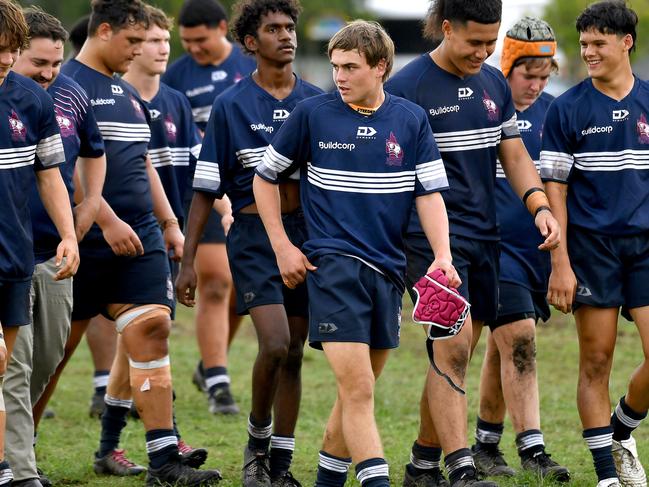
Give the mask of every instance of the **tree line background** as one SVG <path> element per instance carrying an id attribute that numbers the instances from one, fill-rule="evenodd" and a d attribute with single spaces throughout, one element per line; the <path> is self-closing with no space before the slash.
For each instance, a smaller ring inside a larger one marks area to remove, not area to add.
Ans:
<path id="1" fill-rule="evenodd" d="M 564 53 L 564 62 L 561 68 L 561 76 L 570 81 L 581 79 L 585 74 L 583 64 L 580 59 L 578 37 L 575 27 L 575 20 L 581 11 L 594 0 L 550 0 L 545 8 L 543 18 L 553 26 L 557 37 L 559 48 Z M 368 18 L 368 14 L 364 9 L 364 0 L 302 0 L 303 11 L 298 27 L 301 53 L 308 55 L 318 55 L 324 53 L 323 42 L 308 41 L 307 28 L 320 17 L 331 15 L 345 19 L 351 19 L 359 17 Z M 37 5 L 57 17 L 69 28 L 77 19 L 90 12 L 90 0 L 18 0 L 22 6 Z M 649 72 L 649 0 L 628 0 L 628 4 L 637 12 L 640 19 L 636 47 L 636 51 L 633 55 L 634 66 L 642 72 Z M 184 0 L 151 0 L 151 2 L 174 18 L 178 13 Z M 172 35 L 172 58 L 179 56 L 182 52 L 178 36 Z M 228 12 L 235 0 L 220 0 Z"/>

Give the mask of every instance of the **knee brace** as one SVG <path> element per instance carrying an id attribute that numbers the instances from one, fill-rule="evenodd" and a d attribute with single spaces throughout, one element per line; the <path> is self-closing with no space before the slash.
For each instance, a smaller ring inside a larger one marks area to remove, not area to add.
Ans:
<path id="1" fill-rule="evenodd" d="M 149 391 L 153 388 L 166 389 L 171 389 L 172 379 L 171 381 L 170 359 L 168 355 L 165 357 L 147 362 L 136 362 L 129 358 L 130 370 L 130 377 L 131 387 L 136 388 L 141 392 L 145 392 Z"/>
<path id="2" fill-rule="evenodd" d="M 136 325 L 152 319 L 161 317 L 168 318 L 171 312 L 167 306 L 156 304 L 149 305 L 144 305 L 125 310 L 120 310 L 115 319 L 116 326 L 118 333 L 122 333 L 127 326 Z"/>

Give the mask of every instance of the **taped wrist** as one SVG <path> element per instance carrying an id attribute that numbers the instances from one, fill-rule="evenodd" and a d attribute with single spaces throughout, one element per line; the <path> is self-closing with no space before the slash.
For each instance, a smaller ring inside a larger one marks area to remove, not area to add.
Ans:
<path id="1" fill-rule="evenodd" d="M 537 187 L 533 187 L 528 190 L 523 196 L 522 200 L 531 215 L 536 216 L 540 208 L 550 209 L 550 205 L 549 201 L 545 192 L 542 188 Z"/>

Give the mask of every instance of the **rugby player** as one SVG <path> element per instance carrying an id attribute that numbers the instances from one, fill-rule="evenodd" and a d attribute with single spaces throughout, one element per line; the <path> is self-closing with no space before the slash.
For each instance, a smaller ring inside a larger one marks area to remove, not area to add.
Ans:
<path id="1" fill-rule="evenodd" d="M 490 329 L 481 376 L 479 413 L 475 435 L 476 442 L 472 448 L 474 462 L 479 473 L 488 476 L 511 476 L 516 472 L 506 464 L 499 445 L 504 426 L 505 414 L 508 410 L 516 435 L 516 442 L 523 469 L 535 471 L 541 476 L 564 482 L 569 480 L 569 471 L 558 464 L 545 453 L 544 440 L 540 427 L 539 397 L 535 361 L 535 325 L 539 319 L 546 321 L 551 316 L 546 297 L 550 266 L 550 255 L 538 249 L 542 239 L 529 213 L 509 184 L 501 165 L 496 163 L 496 208 L 501 236 L 498 316 L 495 321 L 486 323 Z M 538 166 L 542 126 L 547 109 L 554 97 L 543 92 L 552 73 L 559 69 L 554 57 L 556 46 L 554 32 L 547 23 L 539 19 L 525 17 L 512 26 L 505 36 L 501 57 L 501 69 L 511 89 L 519 130 L 526 148 Z"/>
<path id="2" fill-rule="evenodd" d="M 433 0 L 426 19 L 424 34 L 428 39 L 443 38 L 439 47 L 411 62 L 392 78 L 385 88 L 390 92 L 415 102 L 425 109 L 448 173 L 451 190 L 443 194 L 448 209 L 453 260 L 462 281 L 459 291 L 471 304 L 471 319 L 456 338 L 437 342 L 435 357 L 439 368 L 447 373 L 454 383 L 462 385 L 473 345 L 477 342 L 484 323 L 495 320 L 497 315 L 499 254 L 495 201 L 495 184 L 496 160 L 498 156 L 515 193 L 523 199 L 544 239 L 539 248 L 547 251 L 559 243 L 559 228 L 549 209 L 540 178 L 520 138 L 510 89 L 502 73 L 483 63 L 494 51 L 501 19 L 502 5 L 500 0 Z M 493 482 L 479 481 L 467 441 L 467 397 L 450 388 L 446 380 L 429 368 L 420 406 L 421 419 L 419 436 L 412 449 L 411 460 L 406 469 L 404 484 L 446 485 L 439 469 L 441 447 L 445 454 L 445 464 L 452 486 L 478 485 L 491 486 Z M 423 233 L 417 217 L 413 215 L 406 237 L 408 264 L 407 280 L 409 285 L 417 281 L 435 255 Z M 431 86 L 441 87 L 432 91 Z"/>
<path id="3" fill-rule="evenodd" d="M 414 200 L 437 260 L 422 270 L 422 275 L 440 267 L 454 287 L 460 283 L 451 262 L 446 211 L 440 192 L 448 187 L 446 173 L 423 110 L 411 102 L 385 93 L 382 87 L 393 65 L 394 45 L 381 26 L 373 22 L 355 21 L 342 28 L 329 42 L 328 49 L 337 91 L 300 102 L 276 135 L 256 170 L 254 185 L 255 198 L 285 283 L 292 288 L 306 280 L 309 294 L 309 339 L 312 346 L 323 349 L 337 382 L 337 398 L 326 427 L 315 485 L 344 485 L 350 462 L 356 463 L 356 475 L 362 486 L 389 486 L 389 473 L 374 416 L 374 385 L 386 362 L 390 349 L 398 346 L 405 260 L 402 238 Z M 309 235 L 301 250 L 291 242 L 281 217 L 279 180 L 297 167 L 301 168 L 301 191 Z"/>
<path id="4" fill-rule="evenodd" d="M 230 304 L 232 292 L 232 278 L 228 264 L 225 243 L 225 228 L 231 224 L 232 212 L 229 199 L 225 197 L 216 201 L 216 209 L 211 211 L 197 250 L 195 265 L 198 276 L 198 296 L 196 314 L 196 332 L 201 358 L 193 377 L 194 383 L 208 394 L 208 410 L 213 413 L 228 414 L 238 413 L 239 409 L 230 392 L 230 380 L 227 370 L 227 352 L 229 342 L 241 321 Z M 178 20 L 181 42 L 187 53 L 170 65 L 162 79 L 164 83 L 186 95 L 190 102 L 196 123 L 201 130 L 205 131 L 212 104 L 217 95 L 252 72 L 255 67 L 254 59 L 242 53 L 241 49 L 227 39 L 228 26 L 226 12 L 217 0 L 186 0 L 181 9 Z"/>
<path id="5" fill-rule="evenodd" d="M 58 239 L 56 228 L 45 211 L 37 190 L 34 186 L 30 195 L 30 209 L 34 242 L 35 266 L 31 291 L 32 313 L 32 326 L 22 328 L 15 344 L 12 360 L 8 367 L 5 382 L 7 386 L 6 404 L 11 420 L 7 426 L 7 457 L 13 467 L 15 486 L 39 478 L 34 455 L 34 424 L 32 409 L 64 355 L 64 349 L 70 330 L 72 306 L 72 280 L 55 280 L 56 268 L 55 256 Z M 97 216 L 106 169 L 103 141 L 86 93 L 76 82 L 64 75 L 59 75 L 64 56 L 64 44 L 68 36 L 58 19 L 36 8 L 29 8 L 24 13 L 29 30 L 29 44 L 20 54 L 13 71 L 36 81 L 54 99 L 54 108 L 64 147 L 66 162 L 60 169 L 71 203 L 74 191 L 73 176 L 76 167 L 84 198 L 74 208 L 76 233 L 78 241 L 82 240 Z"/>
<path id="6" fill-rule="evenodd" d="M 29 207 L 29 197 L 33 184 L 37 186 L 45 209 L 52 221 L 61 240 L 55 246 L 53 273 L 49 277 L 58 281 L 66 279 L 75 274 L 79 264 L 79 255 L 69 196 L 58 166 L 65 162 L 64 149 L 52 99 L 36 82 L 11 71 L 20 51 L 29 44 L 29 29 L 20 8 L 10 0 L 0 0 L 0 111 L 5 117 L 0 130 L 0 183 L 5 200 L 0 219 L 0 237 L 3 251 L 0 257 L 0 389 L 0 485 L 9 485 L 13 479 L 13 474 L 5 456 L 5 427 L 6 415 L 2 389 L 4 374 L 20 329 L 30 323 L 30 289 L 35 260 L 32 243 L 32 231 Z M 39 480 L 33 479 L 32 485 L 40 485 Z"/>
<path id="7" fill-rule="evenodd" d="M 582 58 L 590 76 L 556 99 L 547 112 L 543 133 L 541 159 L 541 175 L 545 179 L 552 208 L 567 236 L 567 241 L 552 253 L 552 267 L 548 295 L 550 303 L 564 312 L 574 311 L 580 348 L 577 404 L 583 428 L 583 436 L 592 454 L 599 486 L 646 486 L 646 475 L 639 460 L 632 432 L 646 416 L 649 404 L 649 289 L 646 284 L 649 276 L 649 174 L 646 170 L 649 139 L 647 120 L 649 112 L 649 85 L 633 75 L 629 56 L 636 46 L 638 15 L 621 1 L 603 1 L 586 8 L 577 19 Z M 635 322 L 644 353 L 643 361 L 631 376 L 626 394 L 617 403 L 612 416 L 609 395 L 609 380 L 615 346 L 619 309 Z"/>
<path id="8" fill-rule="evenodd" d="M 252 191 L 254 171 L 271 140 L 300 100 L 319 94 L 321 90 L 297 77 L 292 70 L 297 46 L 296 29 L 300 6 L 297 0 L 242 0 L 236 4 L 232 30 L 235 38 L 257 60 L 257 70 L 223 93 L 215 100 L 194 177 L 194 194 L 188 220 L 186 245 L 177 286 L 178 300 L 192 306 L 196 279 L 193 263 L 200 236 L 215 198 L 229 195 L 235 216 L 227 241 L 227 250 L 237 295 L 237 311 L 241 314 L 250 314 L 258 337 L 259 349 L 252 373 L 252 406 L 248 423 L 248 443 L 244 453 L 242 480 L 245 487 L 271 485 L 300 485 L 289 472 L 295 443 L 294 433 L 300 405 L 302 352 L 308 329 L 308 313 L 306 285 L 290 290 L 282 281 L 273 251 L 266 235 Z M 299 180 L 286 180 L 281 185 L 281 210 L 292 241 L 299 246 L 304 242 L 306 230 L 299 199 Z"/>
<path id="9" fill-rule="evenodd" d="M 99 216 L 83 242 L 84 265 L 74 282 L 73 326 L 83 331 L 92 317 L 100 313 L 116 322 L 124 353 L 118 352 L 112 371 L 117 379 L 130 376 L 131 392 L 144 425 L 149 462 L 146 484 L 208 485 L 220 480 L 219 471 L 196 471 L 182 462 L 172 422 L 172 389 L 168 350 L 168 338 L 173 297 L 167 249 L 181 256 L 183 238 L 158 176 L 147 154 L 150 135 L 148 111 L 132 87 L 115 75 L 126 71 L 134 58 L 141 53 L 149 21 L 145 5 L 138 0 L 93 0 L 88 38 L 78 56 L 64 66 L 63 72 L 74 78 L 87 92 L 105 143 L 108 166 Z M 137 470 L 125 457 L 122 450 L 100 448 L 95 460 L 95 467 L 116 468 L 120 465 Z M 107 404 L 129 402 L 131 397 L 112 396 L 110 380 L 106 398 Z M 81 335 L 77 334 L 76 343 L 67 341 L 71 355 Z M 115 439 L 103 436 L 102 447 Z M 119 367 L 128 367 L 128 374 L 120 374 Z M 121 384 L 116 384 L 115 390 L 122 391 Z"/>

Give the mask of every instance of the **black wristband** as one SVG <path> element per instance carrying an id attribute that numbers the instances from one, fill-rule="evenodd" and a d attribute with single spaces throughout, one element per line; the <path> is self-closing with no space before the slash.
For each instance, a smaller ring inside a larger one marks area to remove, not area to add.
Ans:
<path id="1" fill-rule="evenodd" d="M 532 187 L 534 188 L 530 188 L 524 195 L 522 199 L 522 202 L 525 204 L 530 195 L 536 192 L 540 192 L 538 191 L 545 193 L 544 189 L 542 188 L 536 187 Z"/>
<path id="2" fill-rule="evenodd" d="M 547 206 L 540 206 L 535 212 L 534 218 L 535 216 L 535 219 L 539 212 L 546 210 L 550 212 L 551 214 L 551 208 Z"/>

